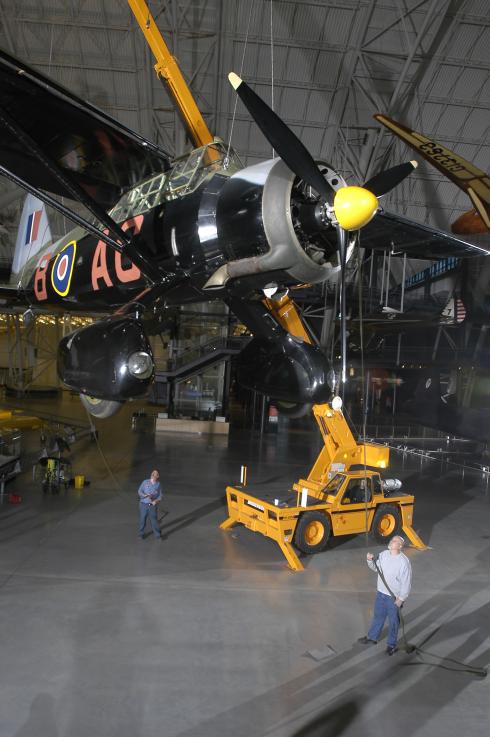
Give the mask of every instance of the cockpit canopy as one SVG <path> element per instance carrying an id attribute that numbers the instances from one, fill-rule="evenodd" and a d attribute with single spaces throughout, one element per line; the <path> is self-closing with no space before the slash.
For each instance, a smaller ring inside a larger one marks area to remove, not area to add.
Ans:
<path id="1" fill-rule="evenodd" d="M 172 200 L 193 192 L 207 178 L 217 171 L 229 177 L 243 167 L 234 150 L 229 148 L 222 142 L 218 140 L 212 143 L 193 150 L 189 153 L 175 160 L 169 170 L 153 176 L 143 181 L 124 195 L 110 212 L 111 217 L 117 222 L 122 222 L 130 218 L 154 208 L 165 201 Z"/>

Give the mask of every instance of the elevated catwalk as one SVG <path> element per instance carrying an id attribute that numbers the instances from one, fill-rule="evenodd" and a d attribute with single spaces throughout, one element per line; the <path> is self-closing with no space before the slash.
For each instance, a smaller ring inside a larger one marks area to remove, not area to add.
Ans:
<path id="1" fill-rule="evenodd" d="M 241 463 L 247 464 L 250 480 L 263 487 L 286 488 L 309 469 L 320 447 L 317 428 L 289 431 L 281 424 L 278 434 L 260 437 L 232 429 L 229 438 L 153 435 L 150 427 L 131 431 L 132 406 L 106 423 L 99 423 L 101 447 L 118 484 L 112 479 L 93 442 L 81 440 L 72 456 L 74 471 L 90 478 L 89 488 L 48 497 L 32 484 L 29 467 L 11 486 L 25 497 L 22 505 L 0 507 L 0 708 L 2 737 L 140 737 L 329 737 L 334 736 L 487 737 L 489 681 L 421 663 L 419 656 L 399 652 L 391 658 L 385 654 L 385 641 L 367 649 L 356 642 L 367 630 L 374 600 L 375 578 L 365 564 L 366 550 L 381 550 L 362 536 L 335 539 L 326 553 L 304 560 L 306 571 L 292 574 L 275 543 L 240 526 L 228 533 L 218 529 L 225 516 L 225 485 L 238 482 Z M 485 666 L 490 659 L 489 490 L 482 476 L 392 452 L 392 471 L 416 497 L 414 527 L 432 550 L 407 550 L 414 569 L 413 592 L 404 610 L 409 640 L 439 654 Z M 160 471 L 166 496 L 160 510 L 163 541 L 138 539 L 136 488 L 155 466 Z M 326 656 L 316 661 L 307 651 Z"/>

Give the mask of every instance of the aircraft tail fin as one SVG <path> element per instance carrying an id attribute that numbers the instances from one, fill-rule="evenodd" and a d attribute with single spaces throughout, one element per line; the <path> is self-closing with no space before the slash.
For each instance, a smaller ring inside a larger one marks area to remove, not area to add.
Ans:
<path id="1" fill-rule="evenodd" d="M 452 294 L 441 313 L 441 317 L 446 322 L 453 324 L 459 324 L 464 321 L 467 315 L 466 307 L 461 297 Z"/>
<path id="2" fill-rule="evenodd" d="M 42 201 L 30 194 L 28 194 L 25 201 L 19 225 L 12 267 L 12 277 L 20 276 L 25 263 L 45 245 L 51 242 L 52 238 L 45 205 Z"/>
<path id="3" fill-rule="evenodd" d="M 476 166 L 443 145 L 412 129 L 382 114 L 377 114 L 373 117 L 411 147 L 468 195 L 473 205 L 486 227 L 490 230 L 490 177 Z"/>

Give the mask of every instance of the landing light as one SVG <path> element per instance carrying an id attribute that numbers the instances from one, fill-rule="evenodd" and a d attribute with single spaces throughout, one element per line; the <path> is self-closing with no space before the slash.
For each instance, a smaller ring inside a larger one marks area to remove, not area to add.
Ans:
<path id="1" fill-rule="evenodd" d="M 128 363 L 128 367 L 130 374 L 136 378 L 145 379 L 151 376 L 153 369 L 153 362 L 151 356 L 147 353 L 143 351 L 139 351 L 132 354 L 129 358 Z"/>

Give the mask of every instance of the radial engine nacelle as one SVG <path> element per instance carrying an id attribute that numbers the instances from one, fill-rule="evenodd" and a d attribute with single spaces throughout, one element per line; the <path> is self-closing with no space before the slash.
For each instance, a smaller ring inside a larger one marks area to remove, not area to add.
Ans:
<path id="1" fill-rule="evenodd" d="M 251 288 L 260 288 L 271 278 L 281 284 L 316 283 L 324 281 L 340 268 L 337 234 L 329 203 L 320 199 L 315 191 L 293 173 L 281 159 L 277 158 L 239 170 L 230 176 L 222 170 L 207 179 L 193 192 L 166 202 L 162 224 L 167 252 L 171 252 L 176 260 L 175 268 L 187 269 L 195 286 L 207 292 L 233 291 L 234 280 L 247 280 Z M 345 185 L 343 179 L 327 165 L 319 164 L 333 201 L 337 190 Z"/>

